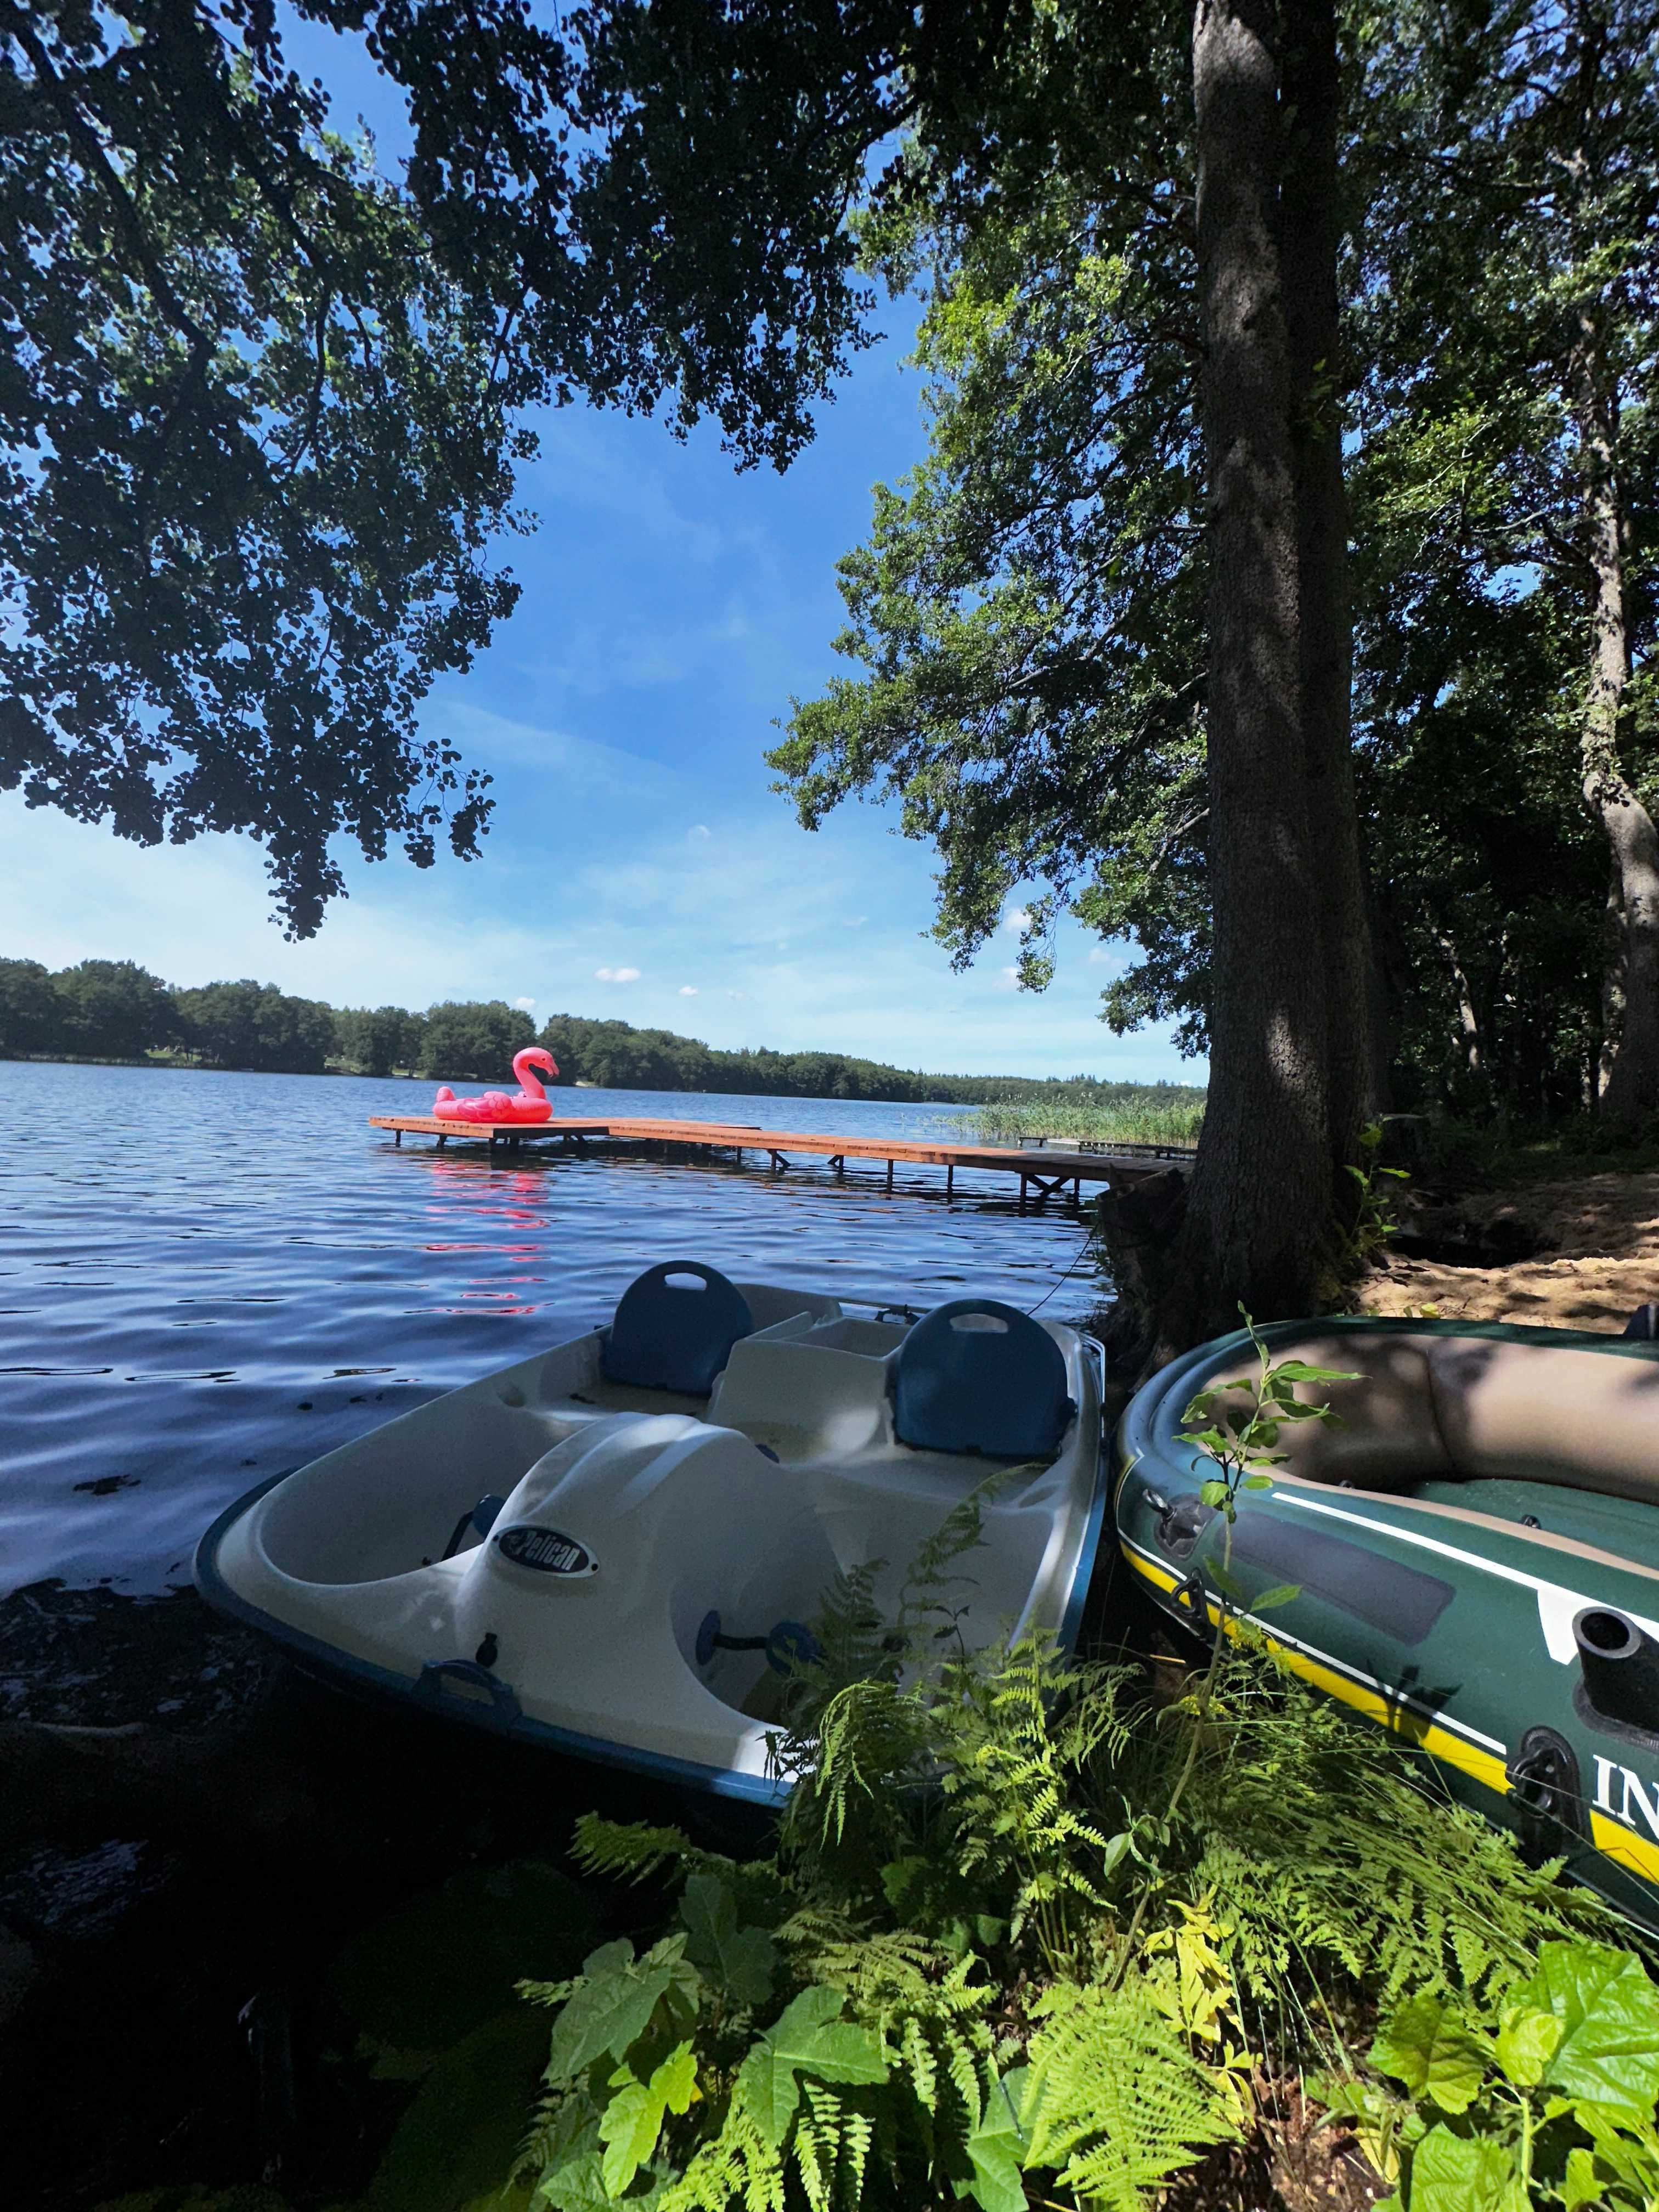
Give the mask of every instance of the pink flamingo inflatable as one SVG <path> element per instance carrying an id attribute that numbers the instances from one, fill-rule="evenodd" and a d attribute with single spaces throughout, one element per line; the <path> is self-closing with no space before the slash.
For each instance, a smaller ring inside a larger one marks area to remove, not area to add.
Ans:
<path id="1" fill-rule="evenodd" d="M 553 1079 L 558 1074 L 556 1061 L 544 1048 L 528 1048 L 514 1055 L 513 1068 L 521 1087 L 515 1096 L 492 1091 L 474 1097 L 457 1099 L 449 1085 L 438 1091 L 432 1110 L 436 1118 L 483 1123 L 539 1123 L 551 1119 L 552 1109 L 547 1099 L 538 1066 Z"/>

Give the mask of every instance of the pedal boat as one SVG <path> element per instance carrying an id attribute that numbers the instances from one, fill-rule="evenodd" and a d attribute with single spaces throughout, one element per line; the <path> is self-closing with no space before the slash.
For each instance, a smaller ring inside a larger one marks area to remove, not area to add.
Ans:
<path id="1" fill-rule="evenodd" d="M 1340 1419 L 1284 1426 L 1269 1488 L 1241 1493 L 1226 1574 L 1232 1603 L 1243 1611 L 1271 1586 L 1296 1588 L 1258 1623 L 1299 1674 L 1422 1748 L 1457 1796 L 1516 1831 L 1534 1856 L 1565 1855 L 1571 1871 L 1649 1928 L 1659 1929 L 1659 1344 L 1546 1328 L 1356 1318 L 1277 1324 L 1259 1331 L 1273 1361 L 1295 1357 L 1358 1379 L 1297 1389 L 1299 1399 L 1328 1402 Z M 1160 1371 L 1129 1403 L 1116 1433 L 1115 1526 L 1122 1554 L 1160 1607 L 1210 1639 L 1219 1620 L 1225 1522 L 1198 1494 L 1214 1463 L 1178 1440 L 1196 1391 L 1260 1370 L 1242 1332 L 1201 1346 Z"/>
<path id="2" fill-rule="evenodd" d="M 969 1644 L 1040 1627 L 1075 1640 L 1105 1505 L 1097 1346 L 989 1299 L 959 1298 L 917 1320 L 903 1310 L 860 1318 L 831 1297 L 774 1285 L 733 1283 L 701 1262 L 654 1266 L 626 1291 L 609 1327 L 588 1331 L 457 1390 L 247 1494 L 217 1518 L 198 1547 L 197 1585 L 209 1602 L 274 1637 L 312 1671 L 489 1729 L 741 1800 L 777 1799 L 767 1751 L 788 1669 L 811 1649 L 809 1624 L 838 1571 L 878 1562 L 878 1602 L 892 1603 L 913 1557 L 962 1498 L 1000 1469 L 984 1509 L 985 1542 L 963 1560 Z"/>

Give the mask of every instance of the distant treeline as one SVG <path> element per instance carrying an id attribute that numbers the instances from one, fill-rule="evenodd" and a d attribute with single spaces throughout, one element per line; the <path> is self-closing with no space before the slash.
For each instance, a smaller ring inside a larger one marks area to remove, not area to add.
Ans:
<path id="1" fill-rule="evenodd" d="M 725 1051 L 667 1031 L 565 1015 L 552 1015 L 538 1030 L 528 1014 L 501 1001 L 440 1003 L 421 1014 L 394 1006 L 342 1010 L 248 980 L 186 988 L 169 985 L 132 962 L 90 960 L 54 973 L 35 961 L 0 959 L 0 1056 L 135 1060 L 160 1058 L 229 1069 L 301 1073 L 415 1074 L 435 1079 L 502 1082 L 516 1052 L 535 1042 L 547 1046 L 559 1064 L 561 1085 L 586 1082 L 610 1088 L 972 1104 L 1063 1100 L 1110 1108 L 1154 1095 L 1173 1105 L 1200 1103 L 1204 1092 L 1190 1086 L 1103 1082 L 1085 1075 L 1063 1079 L 933 1074 L 831 1052 Z"/>

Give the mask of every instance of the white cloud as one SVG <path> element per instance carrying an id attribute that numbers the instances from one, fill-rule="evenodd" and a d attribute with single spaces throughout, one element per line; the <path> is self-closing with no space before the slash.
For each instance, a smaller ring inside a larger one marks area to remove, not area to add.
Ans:
<path id="1" fill-rule="evenodd" d="M 613 967 L 606 965 L 597 968 L 594 972 L 596 980 L 605 982 L 628 983 L 639 980 L 641 973 L 640 968 L 630 966 Z"/>
<path id="2" fill-rule="evenodd" d="M 1029 927 L 1032 918 L 1029 910 L 1023 907 L 1018 907 L 1010 910 L 1003 918 L 1001 927 L 1006 930 L 1015 933 L 1022 933 Z"/>
<path id="3" fill-rule="evenodd" d="M 866 915 L 861 915 L 853 917 L 843 917 L 842 927 L 848 928 L 856 928 L 863 927 L 869 918 Z"/>
<path id="4" fill-rule="evenodd" d="M 1006 989 L 1018 988 L 1019 971 L 1017 966 L 1004 966 L 998 970 L 998 979 L 999 988 Z"/>
<path id="5" fill-rule="evenodd" d="M 684 998 L 689 998 L 699 995 L 698 987 L 688 985 L 679 987 L 678 995 Z"/>
<path id="6" fill-rule="evenodd" d="M 688 839 L 699 841 L 708 839 L 712 834 L 708 826 L 702 823 L 697 823 L 691 826 L 688 833 Z"/>
<path id="7" fill-rule="evenodd" d="M 521 996 L 514 1000 L 514 1005 L 517 1009 L 528 1012 L 533 1011 L 537 1003 L 533 997 Z"/>

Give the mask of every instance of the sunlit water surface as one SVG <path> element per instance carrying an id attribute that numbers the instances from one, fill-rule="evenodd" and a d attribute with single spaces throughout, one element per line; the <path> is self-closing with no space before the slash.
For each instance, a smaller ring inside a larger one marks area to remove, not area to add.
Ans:
<path id="1" fill-rule="evenodd" d="M 528 1147 L 493 1166 L 483 1153 L 368 1131 L 368 1114 L 425 1112 L 433 1086 L 402 1082 L 0 1062 L 0 1104 L 9 1146 L 0 1175 L 0 1591 L 50 1575 L 143 1592 L 185 1579 L 196 1537 L 224 1504 L 267 1474 L 311 1458 L 396 1413 L 608 1316 L 625 1284 L 656 1259 L 698 1256 L 734 1275 L 822 1288 L 838 1297 L 927 1304 L 971 1289 L 1060 1319 L 1083 1316 L 1100 1299 L 1077 1214 L 1056 1204 L 1021 1217 L 1011 1179 L 961 1173 L 947 1201 L 942 1170 L 899 1167 L 890 1198 L 879 1163 L 851 1164 L 842 1182 L 821 1161 L 799 1163 L 779 1178 L 752 1157 L 746 1166 Z M 583 1090 L 558 1096 L 566 1113 L 667 1115 L 860 1135 L 954 1133 L 952 1109 L 860 1103 Z"/>

